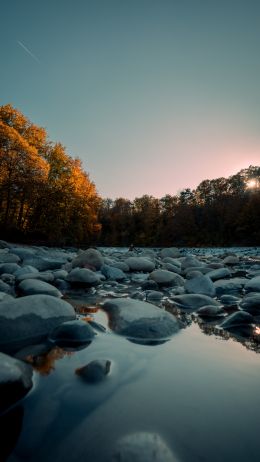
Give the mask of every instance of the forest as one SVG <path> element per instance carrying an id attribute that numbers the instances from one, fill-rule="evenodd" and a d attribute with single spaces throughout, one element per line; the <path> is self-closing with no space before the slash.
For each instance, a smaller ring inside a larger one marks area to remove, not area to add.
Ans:
<path id="1" fill-rule="evenodd" d="M 176 195 L 168 194 L 159 199 L 149 195 L 145 195 L 132 201 L 122 197 L 114 200 L 100 197 L 94 183 L 84 170 L 79 158 L 69 155 L 62 143 L 51 143 L 45 129 L 34 124 L 18 110 L 9 105 L 0 106 L 0 237 L 10 241 L 65 246 L 86 246 L 93 245 L 116 246 L 127 246 L 132 243 L 136 246 L 229 246 L 260 245 L 260 166 L 250 166 L 229 177 L 202 181 L 195 190 L 185 189 Z"/>

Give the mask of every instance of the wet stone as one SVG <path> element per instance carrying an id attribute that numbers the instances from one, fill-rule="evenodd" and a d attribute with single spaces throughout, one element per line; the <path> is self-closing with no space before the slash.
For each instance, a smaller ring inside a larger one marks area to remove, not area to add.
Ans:
<path id="1" fill-rule="evenodd" d="M 95 383 L 102 382 L 107 376 L 110 372 L 111 366 L 111 361 L 107 360 L 94 360 L 89 363 L 85 366 L 76 370 L 76 374 L 80 376 L 83 380 L 89 383 Z"/>

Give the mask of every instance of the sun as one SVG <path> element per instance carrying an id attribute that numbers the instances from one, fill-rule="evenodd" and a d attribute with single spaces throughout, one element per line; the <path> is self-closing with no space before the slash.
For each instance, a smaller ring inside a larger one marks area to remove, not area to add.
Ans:
<path id="1" fill-rule="evenodd" d="M 257 180 L 255 179 L 251 179 L 249 180 L 248 180 L 246 184 L 247 186 L 247 188 L 252 189 L 257 188 L 258 184 L 257 185 Z"/>

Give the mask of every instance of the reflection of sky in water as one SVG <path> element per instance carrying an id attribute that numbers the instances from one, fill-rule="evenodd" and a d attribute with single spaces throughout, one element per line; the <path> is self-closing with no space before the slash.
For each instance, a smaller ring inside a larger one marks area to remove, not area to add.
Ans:
<path id="1" fill-rule="evenodd" d="M 99 333 L 90 346 L 71 355 L 66 355 L 54 363 L 55 368 L 49 375 L 39 376 L 37 385 L 24 401 L 23 429 L 16 448 L 7 462 L 46 462 L 50 460 L 76 462 L 91 460 L 98 462 L 109 461 L 108 454 L 118 438 L 130 432 L 141 431 L 151 431 L 160 433 L 181 461 L 237 461 L 258 461 L 259 408 L 260 404 L 259 385 L 259 356 L 231 338 L 227 341 L 203 334 L 197 324 L 192 324 L 174 336 L 170 341 L 158 346 L 145 346 L 132 343 L 123 338 L 110 333 L 106 334 Z M 75 373 L 76 369 L 95 359 L 108 359 L 112 361 L 111 375 L 102 383 L 90 385 L 82 381 Z"/>

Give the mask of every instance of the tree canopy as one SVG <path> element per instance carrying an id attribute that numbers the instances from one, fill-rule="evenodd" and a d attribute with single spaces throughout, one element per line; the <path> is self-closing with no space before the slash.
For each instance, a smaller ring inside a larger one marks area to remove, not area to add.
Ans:
<path id="1" fill-rule="evenodd" d="M 65 147 L 58 143 L 54 143 L 49 140 L 45 129 L 34 124 L 19 111 L 10 105 L 0 106 L 0 229 L 2 234 L 11 237 L 21 239 L 27 236 L 30 239 L 41 239 L 51 243 L 67 244 L 71 243 L 78 244 L 90 241 L 99 230 L 99 225 L 97 219 L 97 211 L 100 201 L 94 183 L 89 179 L 89 175 L 84 171 L 80 160 L 67 154 Z"/>

